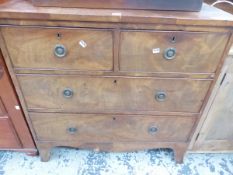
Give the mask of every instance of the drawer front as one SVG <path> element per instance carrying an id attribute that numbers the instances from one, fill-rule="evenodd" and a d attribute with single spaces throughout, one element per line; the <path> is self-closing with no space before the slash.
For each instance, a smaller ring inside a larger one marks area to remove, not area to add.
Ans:
<path id="1" fill-rule="evenodd" d="M 11 125 L 9 120 L 6 118 L 0 118 L 0 148 L 20 148 L 20 146 L 18 142 L 17 143 L 17 138 L 14 132 L 13 126 Z"/>
<path id="2" fill-rule="evenodd" d="M 54 70 L 58 69 L 81 70 L 112 70 L 113 64 L 113 43 L 112 32 L 107 30 L 74 29 L 56 28 L 11 28 L 5 27 L 1 29 L 14 67 L 17 68 L 24 68 L 43 69 L 47 70 L 54 69 Z"/>
<path id="3" fill-rule="evenodd" d="M 80 112 L 88 112 L 86 113 L 95 112 L 120 112 L 120 113 L 128 111 L 132 113 L 139 111 L 152 111 L 175 112 L 180 112 L 184 111 L 191 112 L 199 112 L 210 85 L 211 81 L 203 80 L 171 79 L 141 78 L 104 77 L 99 78 L 95 77 L 64 76 L 30 75 L 17 75 L 29 110 L 34 109 L 40 109 L 44 110 L 51 109 L 55 111 Z"/>
<path id="4" fill-rule="evenodd" d="M 140 141 L 163 141 L 180 142 L 187 141 L 196 119 L 195 117 L 167 117 L 163 116 L 161 117 L 139 116 L 131 116 L 109 115 L 110 116 L 103 115 L 99 115 L 71 114 L 43 113 L 30 113 L 31 120 L 38 140 L 43 141 L 66 141 L 89 142 L 91 143 L 96 142 L 113 142 L 117 141 L 121 142 Z"/>
<path id="5" fill-rule="evenodd" d="M 211 73 L 215 72 L 220 61 L 221 57 L 223 53 L 229 37 L 227 34 L 215 33 L 203 33 L 181 32 L 148 32 L 125 31 L 121 32 L 120 57 L 120 70 L 123 71 L 155 72 L 160 72 L 195 73 Z"/>

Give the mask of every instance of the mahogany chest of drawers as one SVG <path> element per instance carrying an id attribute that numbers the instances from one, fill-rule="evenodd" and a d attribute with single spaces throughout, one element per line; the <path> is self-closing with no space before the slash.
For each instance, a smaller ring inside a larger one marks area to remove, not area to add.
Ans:
<path id="1" fill-rule="evenodd" d="M 223 64 L 225 55 L 230 48 L 233 22 L 232 16 L 214 8 L 205 5 L 200 13 L 141 11 L 117 10 L 52 8 L 35 7 L 27 1 L 18 1 L 12 0 L 12 3 L 6 3 L 0 7 L 1 29 L 1 47 L 22 104 L 43 162 L 49 160 L 51 148 L 57 146 L 65 146 L 104 151 L 128 151 L 158 148 L 174 148 L 176 161 L 181 162 L 189 144 L 191 138 Z M 27 9 L 26 13 L 23 9 Z"/>

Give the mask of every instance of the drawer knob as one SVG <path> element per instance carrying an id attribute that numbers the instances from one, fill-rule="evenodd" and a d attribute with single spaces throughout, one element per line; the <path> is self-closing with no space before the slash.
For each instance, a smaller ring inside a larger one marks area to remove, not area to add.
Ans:
<path id="1" fill-rule="evenodd" d="M 167 48 L 164 53 L 164 58 L 167 60 L 173 60 L 175 58 L 176 54 L 176 49 L 174 48 Z"/>
<path id="2" fill-rule="evenodd" d="M 63 92 L 63 96 L 66 98 L 70 98 L 73 97 L 73 93 L 74 94 L 72 89 L 68 88 L 65 88 Z"/>
<path id="3" fill-rule="evenodd" d="M 148 128 L 148 133 L 152 135 L 155 135 L 157 133 L 158 129 L 156 126 L 152 126 Z"/>
<path id="4" fill-rule="evenodd" d="M 158 102 L 162 102 L 166 100 L 167 94 L 163 91 L 158 91 L 155 96 L 155 98 Z"/>
<path id="5" fill-rule="evenodd" d="M 62 58 L 66 56 L 67 55 L 67 51 L 65 46 L 60 44 L 57 44 L 54 49 L 54 55 L 59 58 Z"/>
<path id="6" fill-rule="evenodd" d="M 67 127 L 67 132 L 70 134 L 74 134 L 78 132 L 78 129 L 75 127 L 69 127 L 68 129 Z"/>

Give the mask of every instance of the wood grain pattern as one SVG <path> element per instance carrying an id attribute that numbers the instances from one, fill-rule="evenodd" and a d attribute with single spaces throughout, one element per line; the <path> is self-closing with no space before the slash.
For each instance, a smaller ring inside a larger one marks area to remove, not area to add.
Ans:
<path id="1" fill-rule="evenodd" d="M 109 71 L 113 69 L 113 35 L 111 31 L 103 30 L 84 29 L 46 28 L 35 28 L 5 27 L 1 29 L 12 61 L 15 68 L 23 68 L 46 69 L 50 69 L 83 70 L 102 70 Z M 67 51 L 67 55 L 63 58 L 59 58 L 54 55 L 54 49 L 57 44 L 61 44 L 65 46 Z M 83 42 L 85 47 L 80 46 L 80 42 Z"/>
<path id="2" fill-rule="evenodd" d="M 162 72 L 164 73 L 158 72 L 151 73 L 149 72 L 125 72 L 121 71 L 121 72 L 116 68 L 113 72 L 103 71 L 88 71 L 68 70 L 63 70 L 59 69 L 55 70 L 50 70 L 52 69 L 45 70 L 29 68 L 28 69 L 22 68 L 15 68 L 14 71 L 17 74 L 37 74 L 56 75 L 73 75 L 92 76 L 115 76 L 120 77 L 124 76 L 129 77 L 136 77 L 134 78 L 141 77 L 148 77 L 167 78 L 177 78 L 196 79 L 203 79 L 214 80 L 216 73 L 194 73 L 178 72 L 174 73 L 170 72 Z"/>
<path id="3" fill-rule="evenodd" d="M 201 73 L 214 73 L 216 70 L 221 58 L 223 52 L 226 46 L 230 34 L 222 33 L 223 34 L 215 33 L 174 32 L 160 32 L 150 31 L 146 32 L 142 31 L 125 31 L 121 33 L 120 56 L 120 70 L 124 71 L 145 72 L 172 72 Z M 165 50 L 169 48 L 175 48 L 177 53 L 173 60 L 166 60 L 164 57 Z M 159 49 L 158 53 L 153 53 L 153 49 Z"/>
<path id="4" fill-rule="evenodd" d="M 3 116 L 5 116 L 6 112 L 6 110 L 2 101 L 1 96 L 0 99 L 0 114 L 1 118 Z"/>
<path id="5" fill-rule="evenodd" d="M 146 116 L 140 116 L 136 115 L 132 116 L 110 115 L 95 115 L 75 114 L 41 113 L 29 113 L 30 116 L 39 141 L 71 141 L 93 143 L 120 142 L 145 142 L 149 141 L 170 142 L 186 142 L 189 138 L 190 133 L 195 123 L 196 117 L 178 117 L 180 116 L 172 117 L 160 116 L 156 117 Z M 154 126 L 158 131 L 153 133 L 149 133 L 149 129 Z M 76 128 L 77 132 L 73 133 L 69 133 L 68 130 L 70 128 Z"/>
<path id="6" fill-rule="evenodd" d="M 0 149 L 6 148 L 10 149 L 8 148 L 21 148 L 20 143 L 19 145 L 18 139 L 14 132 L 14 130 L 12 130 L 12 125 L 10 123 L 9 119 L 5 118 L 0 118 Z"/>
<path id="7" fill-rule="evenodd" d="M 18 110 L 14 107 L 17 106 L 20 108 L 20 105 L 16 94 L 13 86 L 3 59 L 2 54 L 0 51 L 0 65 L 3 69 L 3 75 L 1 79 L 0 80 L 0 100 L 3 104 L 1 109 L 4 110 L 4 116 L 9 118 L 8 119 L 8 120 L 3 119 L 0 128 L 4 129 L 0 131 L 1 142 L 5 142 L 1 144 L 0 143 L 0 149 L 16 149 L 23 151 L 23 149 L 32 149 L 28 152 L 35 153 L 36 151 L 35 146 L 33 141 L 29 130 L 24 117 L 22 110 Z M 14 134 L 14 136 L 11 135 Z M 2 144 L 3 147 L 1 147 Z M 1 108 L 1 103 L 0 106 Z M 5 125 L 7 126 L 2 126 Z M 9 137 L 9 142 L 8 140 Z M 17 142 L 17 147 L 16 145 Z"/>
<path id="8" fill-rule="evenodd" d="M 120 23 L 132 23 L 155 24 L 184 25 L 197 26 L 228 27 L 232 27 L 233 23 L 232 15 L 215 8 L 205 4 L 200 12 L 193 13 L 195 12 L 188 13 L 180 12 L 169 12 L 169 14 L 165 11 L 159 11 L 131 10 L 111 10 L 95 9 L 61 8 L 55 8 L 53 7 L 49 8 L 37 7 L 33 6 L 31 2 L 27 0 L 10 0 L 0 5 L 0 18 L 5 19 L 19 19 L 17 20 L 27 19 L 53 21 L 53 20 L 66 21 L 82 21 L 89 22 Z M 121 16 L 113 14 L 121 12 Z"/>
<path id="9" fill-rule="evenodd" d="M 54 111 L 77 112 L 95 113 L 100 112 L 105 112 L 106 113 L 130 111 L 132 113 L 139 111 L 185 112 L 199 112 L 203 101 L 211 83 L 209 80 L 197 80 L 175 79 L 140 78 L 108 77 L 99 78 L 91 77 L 67 76 L 59 76 L 33 75 L 29 76 L 25 75 L 18 75 L 18 79 L 20 83 L 28 109 L 38 109 L 42 111 L 46 111 L 46 109 L 53 109 Z M 165 102 L 159 102 L 155 100 L 155 96 L 158 91 L 164 91 L 167 95 Z M 72 89 L 74 94 L 72 98 L 68 98 L 63 97 L 63 91 L 67 88 Z"/>

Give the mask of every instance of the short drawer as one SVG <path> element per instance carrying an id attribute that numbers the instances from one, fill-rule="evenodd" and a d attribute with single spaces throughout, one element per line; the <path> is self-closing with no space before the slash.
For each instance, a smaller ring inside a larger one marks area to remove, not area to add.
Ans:
<path id="1" fill-rule="evenodd" d="M 184 73 L 214 73 L 216 70 L 227 43 L 229 36 L 228 34 L 219 33 L 191 32 L 158 32 L 150 31 L 146 32 L 140 31 L 122 31 L 121 33 L 119 58 L 120 66 L 120 71 L 143 72 L 155 72 Z"/>
<path id="2" fill-rule="evenodd" d="M 144 78 L 134 78 L 112 77 L 94 77 L 84 76 L 84 77 L 73 75 L 68 76 L 62 75 L 58 76 L 58 75 L 51 76 L 45 75 L 18 75 L 18 79 L 20 83 L 21 87 L 27 106 L 29 110 L 42 110 L 46 112 L 47 110 L 73 112 L 99 112 L 103 113 L 108 112 L 120 113 L 125 112 L 136 113 L 140 111 L 185 112 L 199 112 L 207 92 L 212 81 L 204 80 L 174 79 Z"/>
<path id="3" fill-rule="evenodd" d="M 20 146 L 18 142 L 17 141 L 18 139 L 15 132 L 14 131 L 13 127 L 9 120 L 10 119 L 4 118 L 0 118 L 0 149 L 3 148 L 3 149 L 6 148 L 20 148 Z"/>
<path id="4" fill-rule="evenodd" d="M 40 141 L 72 141 L 93 143 L 98 142 L 113 142 L 148 141 L 154 142 L 152 141 L 180 142 L 184 142 L 188 140 L 192 129 L 195 123 L 196 119 L 195 117 L 169 117 L 161 116 L 163 117 L 140 116 L 128 116 L 114 115 L 70 114 L 43 113 L 30 113 L 31 120 L 38 139 Z"/>
<path id="5" fill-rule="evenodd" d="M 103 70 L 107 71 L 112 70 L 113 64 L 113 38 L 112 31 L 108 30 L 75 29 L 67 28 L 27 28 L 19 27 L 15 28 L 11 27 L 5 27 L 1 29 L 1 30 L 13 64 L 14 68 L 27 68 L 47 70 L 65 69 L 70 70 L 79 70 L 84 71 L 88 70 L 95 71 L 99 71 Z"/>

